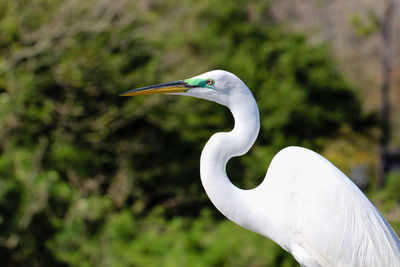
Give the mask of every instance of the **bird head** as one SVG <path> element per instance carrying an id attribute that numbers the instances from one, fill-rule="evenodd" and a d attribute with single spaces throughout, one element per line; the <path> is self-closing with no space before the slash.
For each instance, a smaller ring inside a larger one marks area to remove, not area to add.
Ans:
<path id="1" fill-rule="evenodd" d="M 145 95 L 162 94 L 183 95 L 195 97 L 204 99 L 218 103 L 229 107 L 233 99 L 242 96 L 251 94 L 250 91 L 244 83 L 235 75 L 229 72 L 221 70 L 216 70 L 207 72 L 191 78 L 183 80 L 155 85 L 132 90 L 122 93 L 121 96 L 130 96 Z"/>

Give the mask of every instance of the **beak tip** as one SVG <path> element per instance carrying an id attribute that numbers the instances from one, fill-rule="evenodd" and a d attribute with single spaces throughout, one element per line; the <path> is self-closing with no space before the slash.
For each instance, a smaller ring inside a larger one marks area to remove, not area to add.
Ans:
<path id="1" fill-rule="evenodd" d="M 118 96 L 124 96 L 122 97 L 130 96 L 131 91 L 127 91 L 129 92 L 120 93 Z"/>

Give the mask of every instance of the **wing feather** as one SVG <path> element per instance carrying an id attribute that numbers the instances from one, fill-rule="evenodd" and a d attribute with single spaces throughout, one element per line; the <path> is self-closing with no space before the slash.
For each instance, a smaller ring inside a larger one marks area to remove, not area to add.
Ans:
<path id="1" fill-rule="evenodd" d="M 293 254 L 298 261 L 305 264 L 311 259 L 315 259 L 315 266 L 379 266 L 400 266 L 400 244 L 398 238 L 390 226 L 379 212 L 353 182 L 330 162 L 320 155 L 310 150 L 299 147 L 289 147 L 280 151 L 274 158 L 271 163 L 264 181 L 256 190 L 258 194 L 257 203 L 263 199 L 269 202 L 273 199 L 274 205 L 267 206 L 270 211 L 269 216 L 277 219 L 267 224 L 276 226 L 272 229 L 286 234 L 275 235 L 267 230 L 260 229 L 259 233 L 269 237 Z"/>

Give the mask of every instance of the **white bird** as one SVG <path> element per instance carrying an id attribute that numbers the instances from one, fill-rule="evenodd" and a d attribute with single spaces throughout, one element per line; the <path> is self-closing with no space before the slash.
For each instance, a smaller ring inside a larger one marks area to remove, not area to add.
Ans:
<path id="1" fill-rule="evenodd" d="M 123 96 L 158 94 L 174 94 L 191 96 L 216 102 L 229 108 L 234 118 L 235 124 L 232 131 L 215 133 L 209 140 L 202 151 L 200 163 L 201 180 L 207 194 L 217 209 L 234 223 L 271 239 L 291 254 L 303 266 L 377 266 L 381 267 L 400 266 L 400 240 L 381 214 L 352 181 L 324 157 L 306 148 L 292 146 L 283 149 L 274 157 L 269 167 L 265 178 L 259 186 L 250 190 L 239 189 L 231 183 L 226 173 L 226 166 L 229 159 L 246 153 L 256 140 L 260 126 L 258 106 L 250 90 L 239 78 L 230 72 L 214 70 L 189 79 L 146 87 L 125 92 Z"/>

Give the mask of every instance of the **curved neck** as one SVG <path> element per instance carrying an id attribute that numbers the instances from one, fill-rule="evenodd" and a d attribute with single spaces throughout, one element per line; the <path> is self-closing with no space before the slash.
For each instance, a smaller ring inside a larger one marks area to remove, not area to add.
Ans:
<path id="1" fill-rule="evenodd" d="M 207 143 L 202 152 L 200 166 L 201 180 L 207 194 L 217 209 L 229 219 L 242 226 L 249 229 L 249 225 L 245 220 L 250 217 L 245 215 L 250 211 L 248 201 L 245 190 L 240 189 L 233 185 L 227 176 L 226 171 L 226 165 L 229 159 L 235 156 L 239 156 L 245 154 L 253 144 L 257 138 L 260 126 L 258 107 L 252 95 L 249 95 L 229 107 L 233 115 L 235 124 L 232 132 L 223 132 L 214 134 Z"/>

